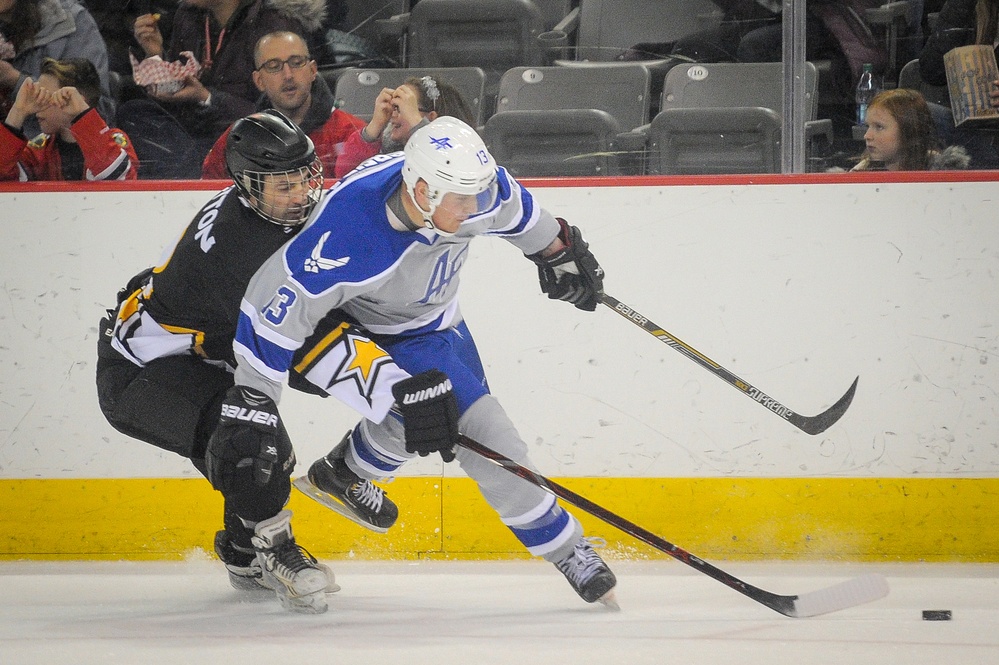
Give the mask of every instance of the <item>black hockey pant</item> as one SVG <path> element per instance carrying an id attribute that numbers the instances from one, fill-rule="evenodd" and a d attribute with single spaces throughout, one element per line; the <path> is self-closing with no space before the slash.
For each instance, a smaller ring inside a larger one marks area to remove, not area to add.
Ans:
<path id="1" fill-rule="evenodd" d="M 208 364 L 192 356 L 174 356 L 157 359 L 142 367 L 132 364 L 113 348 L 106 332 L 108 323 L 106 318 L 100 324 L 96 381 L 100 407 L 109 423 L 119 432 L 188 458 L 201 473 L 205 475 L 204 457 L 207 444 L 218 422 L 225 391 L 234 384 L 232 375 L 225 369 Z M 242 547 L 249 547 L 252 530 L 245 522 L 255 523 L 276 515 L 286 503 L 290 494 L 290 468 L 288 478 L 274 479 L 267 486 L 225 495 L 225 526 L 234 543 Z"/>

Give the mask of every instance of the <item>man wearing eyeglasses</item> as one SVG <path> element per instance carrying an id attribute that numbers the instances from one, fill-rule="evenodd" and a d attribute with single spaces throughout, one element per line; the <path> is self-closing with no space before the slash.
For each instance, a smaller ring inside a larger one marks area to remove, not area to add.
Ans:
<path id="1" fill-rule="evenodd" d="M 335 107 L 333 94 L 318 72 L 317 64 L 311 57 L 306 42 L 296 33 L 284 31 L 276 31 L 263 36 L 257 43 L 254 52 L 253 82 L 263 95 L 257 106 L 258 111 L 270 108 L 276 109 L 296 123 L 312 139 L 317 154 L 327 175 L 333 175 L 337 157 L 341 154 L 344 143 L 349 136 L 365 125 L 364 121 Z M 202 179 L 224 179 L 228 177 L 225 170 L 225 153 L 226 131 L 218 140 L 203 161 Z"/>
<path id="2" fill-rule="evenodd" d="M 132 139 L 141 162 L 140 178 L 198 178 L 203 160 L 220 135 L 235 121 L 253 113 L 259 93 L 252 80 L 254 46 L 263 35 L 279 30 L 295 31 L 313 40 L 325 16 L 325 0 L 182 0 L 175 14 L 168 42 L 159 28 L 160 16 L 154 13 L 142 14 L 134 20 L 133 33 L 146 58 L 159 57 L 168 62 L 186 61 L 185 53 L 191 52 L 202 68 L 198 76 L 187 76 L 179 90 L 162 94 L 156 90 L 146 99 L 129 100 L 119 108 L 117 122 Z"/>

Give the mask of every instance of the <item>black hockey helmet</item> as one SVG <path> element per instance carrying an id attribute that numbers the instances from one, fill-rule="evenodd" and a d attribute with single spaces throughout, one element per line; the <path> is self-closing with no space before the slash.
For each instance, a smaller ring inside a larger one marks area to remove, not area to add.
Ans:
<path id="1" fill-rule="evenodd" d="M 286 226 L 296 226 L 304 223 L 318 202 L 323 185 L 323 169 L 311 139 L 293 122 L 277 110 L 269 109 L 242 118 L 234 123 L 227 138 L 225 154 L 227 171 L 237 188 L 256 212 L 269 221 Z M 265 182 L 273 182 L 284 178 L 289 192 L 300 186 L 307 187 L 307 204 L 286 206 L 265 202 L 263 189 Z"/>

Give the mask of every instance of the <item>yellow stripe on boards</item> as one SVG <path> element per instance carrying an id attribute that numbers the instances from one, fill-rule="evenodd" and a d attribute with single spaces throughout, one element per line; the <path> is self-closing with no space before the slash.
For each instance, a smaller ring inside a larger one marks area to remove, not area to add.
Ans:
<path id="1" fill-rule="evenodd" d="M 999 562 L 999 535 L 994 525 L 999 509 L 999 479 L 715 478 L 566 478 L 557 482 L 686 550 L 708 560 L 802 560 Z M 222 498 L 201 478 L 183 479 L 0 479 L 0 559 L 181 559 L 200 548 L 210 552 L 215 531 L 221 526 Z M 409 559 L 418 558 L 486 559 L 528 557 L 522 547 L 483 500 L 474 482 L 467 478 L 399 478 L 383 487 L 400 507 L 400 521 L 386 534 L 377 534 L 356 525 L 294 491 L 289 506 L 295 514 L 293 525 L 298 540 L 319 558 Z M 666 558 L 663 554 L 578 509 L 566 506 L 581 519 L 588 534 L 606 537 L 613 557 Z"/>

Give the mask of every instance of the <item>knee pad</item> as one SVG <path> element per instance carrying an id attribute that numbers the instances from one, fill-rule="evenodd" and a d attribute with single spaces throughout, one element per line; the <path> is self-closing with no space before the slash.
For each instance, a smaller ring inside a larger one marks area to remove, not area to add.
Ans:
<path id="1" fill-rule="evenodd" d="M 226 505 L 243 519 L 257 521 L 272 516 L 284 506 L 290 494 L 290 477 L 296 460 L 290 439 L 282 423 L 278 428 L 274 443 L 276 458 L 272 463 L 271 471 L 266 482 L 261 483 L 254 471 L 254 463 L 261 450 L 260 441 L 255 442 L 243 437 L 228 437 L 221 431 L 210 440 L 206 453 L 209 481 L 225 497 Z"/>
<path id="2" fill-rule="evenodd" d="M 270 518 L 282 510 L 287 503 L 291 492 L 290 474 L 274 477 L 267 485 L 260 487 L 255 487 L 225 494 L 225 522 L 227 530 L 235 531 L 235 522 L 230 526 L 230 515 L 237 516 L 237 521 L 245 527 L 246 522 L 255 523 Z"/>

